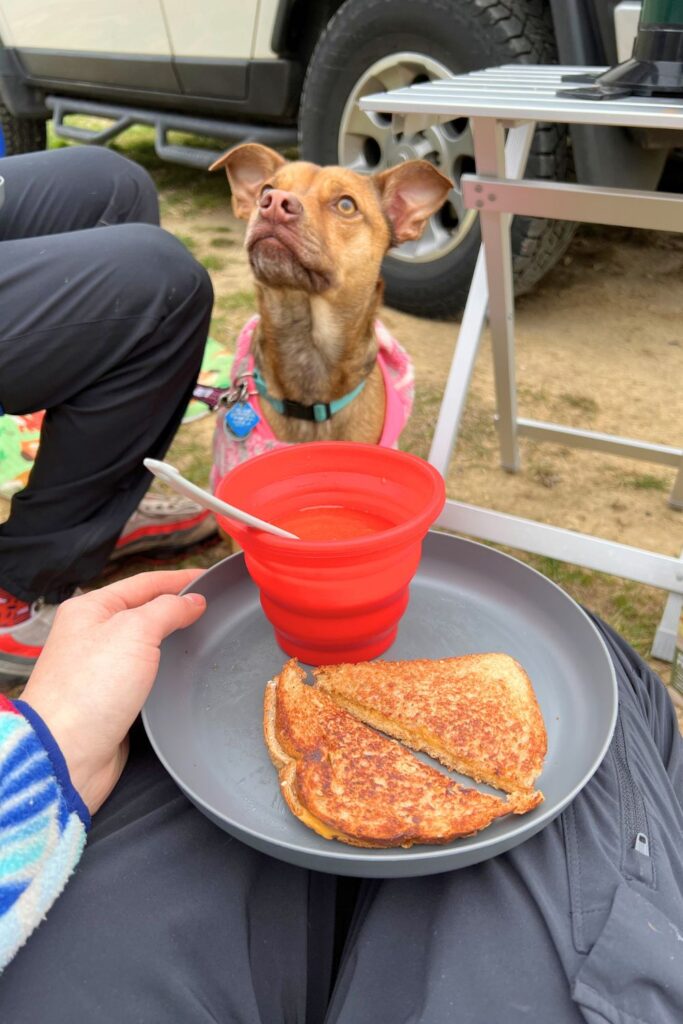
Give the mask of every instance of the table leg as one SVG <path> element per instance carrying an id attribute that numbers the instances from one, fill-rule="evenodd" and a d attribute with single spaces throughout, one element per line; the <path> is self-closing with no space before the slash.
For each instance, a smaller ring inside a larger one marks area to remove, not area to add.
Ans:
<path id="1" fill-rule="evenodd" d="M 461 418 L 466 402 L 469 385 L 481 338 L 489 299 L 485 261 L 482 246 L 479 253 L 460 327 L 457 342 L 430 449 L 429 461 L 446 477 L 452 453 L 457 437 Z M 512 180 L 523 177 L 533 137 L 535 124 L 522 124 L 510 130 L 505 148 L 505 177 Z M 510 215 L 506 214 L 504 218 L 509 225 Z"/>
<path id="2" fill-rule="evenodd" d="M 683 595 L 670 592 L 667 599 L 661 619 L 657 627 L 651 650 L 651 655 L 661 660 L 671 662 L 674 655 L 677 635 L 681 612 L 683 608 Z M 683 573 L 683 550 L 680 555 L 681 569 Z"/>
<path id="3" fill-rule="evenodd" d="M 493 210 L 481 208 L 480 213 L 481 232 L 485 255 L 489 297 L 488 314 L 492 343 L 501 463 L 504 469 L 514 473 L 519 467 L 519 455 L 516 432 L 517 411 L 514 354 L 514 303 L 510 233 L 510 217 Z M 505 178 L 504 127 L 493 118 L 472 118 L 476 174 L 499 178 Z"/>
<path id="4" fill-rule="evenodd" d="M 447 473 L 452 453 L 457 437 L 461 418 L 466 402 L 469 385 L 481 338 L 488 301 L 488 292 L 483 248 L 481 246 L 470 286 L 447 383 L 442 400 L 428 460 L 445 477 Z"/>

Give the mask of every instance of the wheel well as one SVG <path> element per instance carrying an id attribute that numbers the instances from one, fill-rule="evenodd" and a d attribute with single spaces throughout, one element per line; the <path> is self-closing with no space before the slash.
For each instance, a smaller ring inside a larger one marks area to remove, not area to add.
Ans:
<path id="1" fill-rule="evenodd" d="M 281 0 L 276 16 L 271 43 L 273 51 L 282 57 L 298 60 L 305 71 L 317 42 L 331 18 L 346 0 Z M 548 9 L 558 0 L 529 0 L 532 6 Z M 570 0 L 570 2 L 583 2 L 583 0 Z M 565 0 L 559 0 L 563 4 Z"/>
<path id="2" fill-rule="evenodd" d="M 0 101 L 5 105 L 12 116 L 45 121 L 49 115 L 44 103 L 44 99 L 41 91 L 26 84 L 24 70 L 15 52 L 6 48 L 0 39 Z"/>
<path id="3" fill-rule="evenodd" d="M 314 48 L 325 27 L 335 12 L 341 7 L 344 0 L 282 0 L 273 34 L 273 49 L 279 56 L 297 59 L 305 69 L 308 64 Z"/>

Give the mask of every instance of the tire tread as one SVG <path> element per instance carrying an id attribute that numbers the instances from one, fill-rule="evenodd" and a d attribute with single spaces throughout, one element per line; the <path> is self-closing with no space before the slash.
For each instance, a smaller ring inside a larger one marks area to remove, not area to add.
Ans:
<path id="1" fill-rule="evenodd" d="M 4 105 L 0 102 L 0 123 L 5 141 L 5 152 L 7 156 L 42 150 L 46 145 L 46 126 L 45 121 L 14 117 Z"/>

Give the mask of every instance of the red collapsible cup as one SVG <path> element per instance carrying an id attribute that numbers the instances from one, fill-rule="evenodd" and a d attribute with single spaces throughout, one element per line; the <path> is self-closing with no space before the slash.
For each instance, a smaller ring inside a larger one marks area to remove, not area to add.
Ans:
<path id="1" fill-rule="evenodd" d="M 445 501 L 444 480 L 428 462 L 409 454 L 379 446 L 341 442 L 321 442 L 282 447 L 240 464 L 221 480 L 216 491 L 217 497 L 293 532 L 303 509 L 307 517 L 319 514 L 324 528 L 329 508 L 343 519 L 347 509 L 350 519 L 366 516 L 369 524 L 386 523 L 386 529 L 340 540 L 289 540 L 260 531 L 219 515 L 219 525 L 243 547 L 247 569 L 259 589 L 263 611 L 273 626 L 276 640 L 286 653 L 312 665 L 368 660 L 382 654 L 392 643 L 409 599 L 409 584 L 418 567 L 423 537 L 442 509 Z"/>

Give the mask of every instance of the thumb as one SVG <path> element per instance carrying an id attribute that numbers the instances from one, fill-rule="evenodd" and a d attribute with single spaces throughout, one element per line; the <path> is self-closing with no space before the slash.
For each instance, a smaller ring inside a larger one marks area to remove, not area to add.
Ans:
<path id="1" fill-rule="evenodd" d="M 189 593 L 181 596 L 167 594 L 159 596 L 137 608 L 121 612 L 116 616 L 121 626 L 134 625 L 136 633 L 143 634 L 146 641 L 158 645 L 166 637 L 178 629 L 186 628 L 198 620 L 206 609 L 206 600 L 201 594 Z"/>

